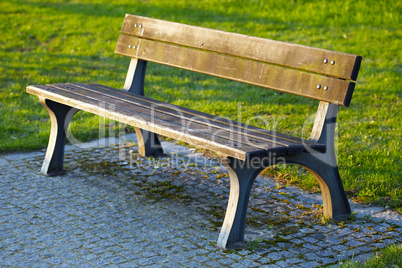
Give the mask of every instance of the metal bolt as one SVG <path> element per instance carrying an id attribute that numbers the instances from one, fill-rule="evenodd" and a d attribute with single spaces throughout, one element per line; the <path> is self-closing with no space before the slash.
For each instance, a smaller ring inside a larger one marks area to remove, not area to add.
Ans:
<path id="1" fill-rule="evenodd" d="M 328 90 L 328 86 L 324 86 L 324 90 Z"/>
<path id="2" fill-rule="evenodd" d="M 141 25 L 140 23 L 139 28 L 142 28 L 142 24 Z"/>
<path id="3" fill-rule="evenodd" d="M 332 59 L 331 64 L 334 65 L 335 63 L 334 59 L 333 61 Z"/>
<path id="4" fill-rule="evenodd" d="M 139 24 L 135 24 L 134 27 L 136 28 L 138 25 Z"/>
<path id="5" fill-rule="evenodd" d="M 318 84 L 317 87 L 317 89 L 320 89 L 321 88 L 321 84 Z"/>
<path id="6" fill-rule="evenodd" d="M 328 59 L 324 59 L 324 63 L 327 64 L 328 63 Z"/>
<path id="7" fill-rule="evenodd" d="M 133 46 L 131 45 L 127 46 L 130 48 Z"/>
<path id="8" fill-rule="evenodd" d="M 138 47 L 135 45 L 134 44 L 133 49 L 136 49 Z"/>

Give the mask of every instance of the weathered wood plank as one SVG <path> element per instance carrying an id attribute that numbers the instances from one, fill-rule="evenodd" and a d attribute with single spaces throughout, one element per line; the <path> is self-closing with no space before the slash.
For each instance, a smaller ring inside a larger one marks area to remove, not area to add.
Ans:
<path id="1" fill-rule="evenodd" d="M 26 92 L 83 110 L 143 129 L 184 142 L 230 156 L 244 161 L 247 157 L 255 154 L 262 155 L 273 153 L 277 155 L 282 155 L 286 154 L 288 150 L 285 146 L 274 146 L 263 150 L 255 146 L 251 146 L 248 144 L 235 144 L 232 140 L 213 135 L 190 128 L 185 128 L 185 133 L 180 125 L 153 117 L 148 114 L 140 113 L 114 104 L 115 99 L 109 98 L 105 96 L 100 97 L 97 100 L 86 96 L 74 94 L 74 90 L 62 90 L 52 85 L 46 86 L 40 85 L 36 86 L 29 86 Z"/>
<path id="2" fill-rule="evenodd" d="M 213 141 L 218 138 L 223 138 L 227 144 L 240 148 L 244 145 L 266 150 L 281 147 L 289 147 L 293 150 L 300 152 L 304 149 L 302 144 L 293 144 L 290 146 L 274 141 L 266 141 L 259 139 L 247 137 L 229 129 L 222 128 L 218 128 L 205 121 L 201 123 L 197 120 L 193 120 L 181 117 L 181 111 L 176 109 L 176 113 L 164 113 L 159 111 L 151 104 L 147 106 L 132 102 L 129 102 L 119 98 L 113 98 L 113 94 L 102 94 L 97 91 L 88 90 L 88 88 L 83 87 L 73 84 L 54 84 L 47 86 L 56 88 L 62 91 L 71 92 L 79 96 L 96 100 L 101 100 L 116 107 L 121 107 L 126 110 L 130 114 L 135 114 L 144 115 L 150 118 L 151 122 L 155 122 L 155 119 L 168 122 L 172 124 L 172 128 L 179 130 L 186 136 L 191 139 L 189 132 L 199 132 L 208 137 L 208 139 Z"/>
<path id="3" fill-rule="evenodd" d="M 116 49 L 116 53 L 127 56 L 166 65 L 202 73 L 258 86 L 272 89 L 301 96 L 345 106 L 349 105 L 355 84 L 354 82 L 300 71 L 273 65 L 230 56 L 168 44 L 126 35 L 120 35 Z"/>
<path id="4" fill-rule="evenodd" d="M 68 84 L 68 85 L 81 87 L 84 91 L 79 94 L 88 95 L 88 90 L 100 94 L 122 101 L 121 106 L 133 105 L 140 106 L 147 109 L 151 109 L 162 117 L 166 115 L 171 115 L 176 117 L 183 121 L 180 125 L 186 125 L 196 123 L 202 129 L 207 127 L 212 128 L 211 131 L 222 132 L 224 129 L 225 135 L 230 135 L 229 131 L 251 138 L 278 144 L 288 147 L 296 146 L 303 144 L 319 151 L 325 150 L 325 146 L 306 140 L 271 131 L 217 116 L 211 115 L 197 111 L 153 99 L 119 90 L 102 85 L 94 84 L 86 84 L 77 83 L 73 84 Z M 75 89 L 74 93 L 78 93 Z"/>
<path id="5" fill-rule="evenodd" d="M 80 86 L 86 90 L 90 90 L 121 100 L 130 104 L 138 105 L 148 109 L 151 108 L 156 112 L 160 112 L 161 114 L 172 115 L 186 122 L 186 124 L 192 123 L 196 123 L 201 127 L 213 127 L 215 131 L 219 132 L 226 131 L 230 131 L 253 139 L 257 139 L 274 143 L 288 147 L 297 146 L 303 144 L 318 151 L 325 151 L 325 146 L 306 140 L 290 136 L 280 133 L 260 128 L 229 119 L 211 115 L 197 111 L 149 98 L 129 93 L 102 85 L 94 84 L 82 84 L 78 83 L 74 85 Z M 228 133 L 224 135 L 231 135 Z"/>
<path id="6" fill-rule="evenodd" d="M 223 126 L 219 125 L 214 121 L 210 122 L 206 117 L 202 118 L 202 112 L 200 116 L 192 117 L 183 117 L 183 111 L 173 108 L 173 112 L 168 113 L 158 110 L 158 106 L 154 106 L 154 103 L 138 102 L 138 98 L 133 103 L 132 98 L 128 99 L 123 97 L 116 98 L 113 93 L 122 92 L 115 89 L 114 90 L 118 92 L 111 92 L 105 94 L 96 90 L 90 89 L 95 85 L 75 84 L 53 84 L 48 87 L 54 87 L 67 93 L 72 92 L 77 95 L 95 100 L 101 100 L 113 106 L 124 107 L 129 113 L 145 115 L 155 123 L 155 118 L 161 120 L 174 124 L 173 128 L 181 130 L 184 135 L 187 135 L 187 129 L 203 133 L 209 137 L 209 140 L 213 140 L 223 138 L 226 145 L 234 146 L 239 149 L 244 145 L 274 152 L 275 151 L 270 149 L 280 148 L 281 153 L 291 154 L 300 152 L 306 150 L 306 146 L 318 151 L 325 151 L 324 145 L 311 142 L 300 139 L 298 142 L 282 140 L 276 136 L 267 138 L 266 136 L 251 135 L 246 132 L 242 132 L 241 128 L 235 126 L 236 122 L 232 120 L 232 126 L 225 125 Z M 129 94 L 135 96 L 136 94 Z M 309 147 L 307 143 L 311 144 Z"/>
<path id="7" fill-rule="evenodd" d="M 125 34 L 137 36 L 147 39 L 156 40 L 194 48 L 216 52 L 288 67 L 345 79 L 356 80 L 361 61 L 361 56 L 305 46 L 272 40 L 216 30 L 166 21 L 127 14 L 123 23 L 121 32 Z"/>

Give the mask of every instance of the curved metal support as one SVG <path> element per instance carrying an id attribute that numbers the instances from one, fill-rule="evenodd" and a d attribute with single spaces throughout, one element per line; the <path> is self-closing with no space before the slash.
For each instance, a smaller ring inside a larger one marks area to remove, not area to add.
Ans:
<path id="1" fill-rule="evenodd" d="M 337 220 L 343 220 L 349 217 L 351 213 L 350 206 L 342 184 L 337 165 L 334 140 L 335 136 L 336 119 L 338 111 L 338 106 L 331 104 L 321 102 L 319 108 L 316 119 L 310 139 L 320 143 L 325 144 L 327 149 L 325 153 L 317 152 L 307 146 L 304 152 L 282 156 L 278 160 L 275 156 L 261 159 L 260 162 L 254 161 L 259 159 L 249 159 L 243 161 L 229 157 L 222 158 L 221 162 L 227 168 L 230 178 L 230 195 L 224 222 L 217 243 L 217 247 L 225 249 L 229 246 L 239 242 L 244 242 L 244 235 L 245 221 L 249 197 L 252 185 L 255 179 L 262 170 L 267 167 L 275 164 L 279 161 L 286 164 L 290 163 L 302 165 L 310 172 L 311 172 L 318 182 L 322 193 L 324 209 L 323 216 Z"/>
<path id="2" fill-rule="evenodd" d="M 48 145 L 44 162 L 40 172 L 48 176 L 54 176 L 64 174 L 63 166 L 64 158 L 64 152 L 66 135 L 68 126 L 74 114 L 79 111 L 78 109 L 62 104 L 40 97 L 40 101 L 42 105 L 46 108 L 50 116 L 51 122 L 51 131 Z"/>
<path id="3" fill-rule="evenodd" d="M 123 89 L 130 92 L 141 95 L 144 95 L 144 80 L 146 71 L 147 61 L 132 58 L 130 64 Z M 135 130 L 137 137 L 139 149 L 139 154 L 144 157 L 147 156 L 158 156 L 163 155 L 163 150 L 160 141 L 158 137 L 155 133 L 140 129 L 135 127 Z"/>
<path id="4" fill-rule="evenodd" d="M 138 128 L 134 127 L 136 133 L 140 156 L 145 157 L 153 156 L 155 157 L 160 156 L 164 154 L 163 151 L 160 141 L 157 135 L 157 134 Z"/>
<path id="5" fill-rule="evenodd" d="M 335 220 L 345 220 L 350 216 L 351 212 L 350 206 L 341 180 L 337 166 L 333 166 L 319 160 L 314 156 L 308 153 L 304 153 L 293 156 L 286 156 L 285 158 L 288 163 L 298 164 L 304 167 L 315 177 L 319 184 L 321 191 L 323 202 L 323 216 Z"/>
<path id="6" fill-rule="evenodd" d="M 338 111 L 338 105 L 320 102 L 314 126 L 310 139 L 322 144 L 326 145 L 326 153 L 319 153 L 306 146 L 306 152 L 294 155 L 288 155 L 284 157 L 287 162 L 302 165 L 314 176 L 320 185 L 323 201 L 324 210 L 323 212 L 324 216 L 336 220 L 342 220 L 348 218 L 352 212 L 340 177 L 336 158 L 335 143 L 335 134 L 336 122 Z"/>
<path id="7" fill-rule="evenodd" d="M 250 161 L 243 161 L 230 157 L 221 159 L 222 164 L 226 167 L 230 177 L 230 192 L 229 199 L 224 221 L 220 233 L 217 243 L 217 248 L 226 249 L 230 244 L 234 244 L 240 242 L 244 242 L 244 232 L 246 215 L 249 199 L 249 197 L 252 185 L 255 179 L 264 168 L 262 165 L 253 166 Z"/>

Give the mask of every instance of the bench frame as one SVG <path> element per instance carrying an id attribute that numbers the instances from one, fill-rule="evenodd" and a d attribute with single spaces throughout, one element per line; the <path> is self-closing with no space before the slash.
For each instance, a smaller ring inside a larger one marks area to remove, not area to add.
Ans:
<path id="1" fill-rule="evenodd" d="M 334 144 L 336 120 L 338 113 L 338 104 L 349 105 L 351 96 L 350 92 L 346 94 L 344 103 L 331 103 L 327 101 L 320 101 L 312 132 L 309 140 L 326 146 L 326 152 L 318 152 L 306 146 L 306 150 L 298 153 L 281 155 L 280 159 L 284 159 L 286 163 L 298 164 L 307 169 L 317 180 L 321 190 L 323 201 L 323 215 L 334 220 L 344 220 L 350 216 L 351 211 L 338 170 Z M 224 249 L 244 241 L 244 230 L 249 197 L 253 182 L 261 171 L 268 167 L 278 163 L 279 157 L 273 155 L 269 157 L 245 157 L 245 159 L 238 159 L 219 152 L 221 163 L 227 168 L 230 179 L 230 194 L 226 213 L 217 243 L 217 247 Z M 64 147 L 68 125 L 72 118 L 82 107 L 75 107 L 64 104 L 56 98 L 52 100 L 40 93 L 35 86 L 28 86 L 27 92 L 38 95 L 41 103 L 48 110 L 51 120 L 51 130 L 49 142 L 41 172 L 51 176 L 63 174 Z M 132 56 L 123 90 L 144 96 L 144 86 L 145 74 L 148 61 Z M 162 147 L 157 134 L 134 126 L 138 140 L 139 152 L 141 156 L 159 156 L 163 154 Z M 349 79 L 355 80 L 360 66 L 361 56 L 355 56 L 356 62 Z M 121 30 L 124 34 L 127 18 L 128 14 Z M 149 19 L 136 16 L 138 18 L 145 20 Z"/>

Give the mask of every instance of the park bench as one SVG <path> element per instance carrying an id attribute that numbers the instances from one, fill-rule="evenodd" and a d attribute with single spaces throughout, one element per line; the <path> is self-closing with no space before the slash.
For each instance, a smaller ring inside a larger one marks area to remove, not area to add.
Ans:
<path id="1" fill-rule="evenodd" d="M 352 213 L 339 175 L 334 147 L 335 125 L 339 106 L 349 106 L 362 58 L 359 56 L 249 36 L 126 14 L 117 44 L 115 53 L 131 58 L 123 90 L 97 84 L 66 83 L 28 86 L 27 92 L 38 96 L 41 102 L 49 112 L 51 119 L 51 132 L 48 146 L 41 172 L 47 175 L 58 175 L 63 173 L 63 158 L 67 127 L 73 115 L 80 109 L 134 126 L 138 140 L 140 156 L 161 156 L 163 152 L 158 134 L 217 152 L 230 177 L 230 194 L 226 213 L 217 244 L 222 249 L 238 242 L 243 242 L 246 213 L 251 187 L 258 174 L 267 167 L 281 163 L 299 164 L 311 172 L 318 181 L 322 194 L 324 216 L 337 220 L 346 218 Z M 319 104 L 311 135 L 307 140 L 260 128 L 149 98 L 144 96 L 145 71 L 148 62 L 158 63 L 240 82 L 318 100 Z"/>

